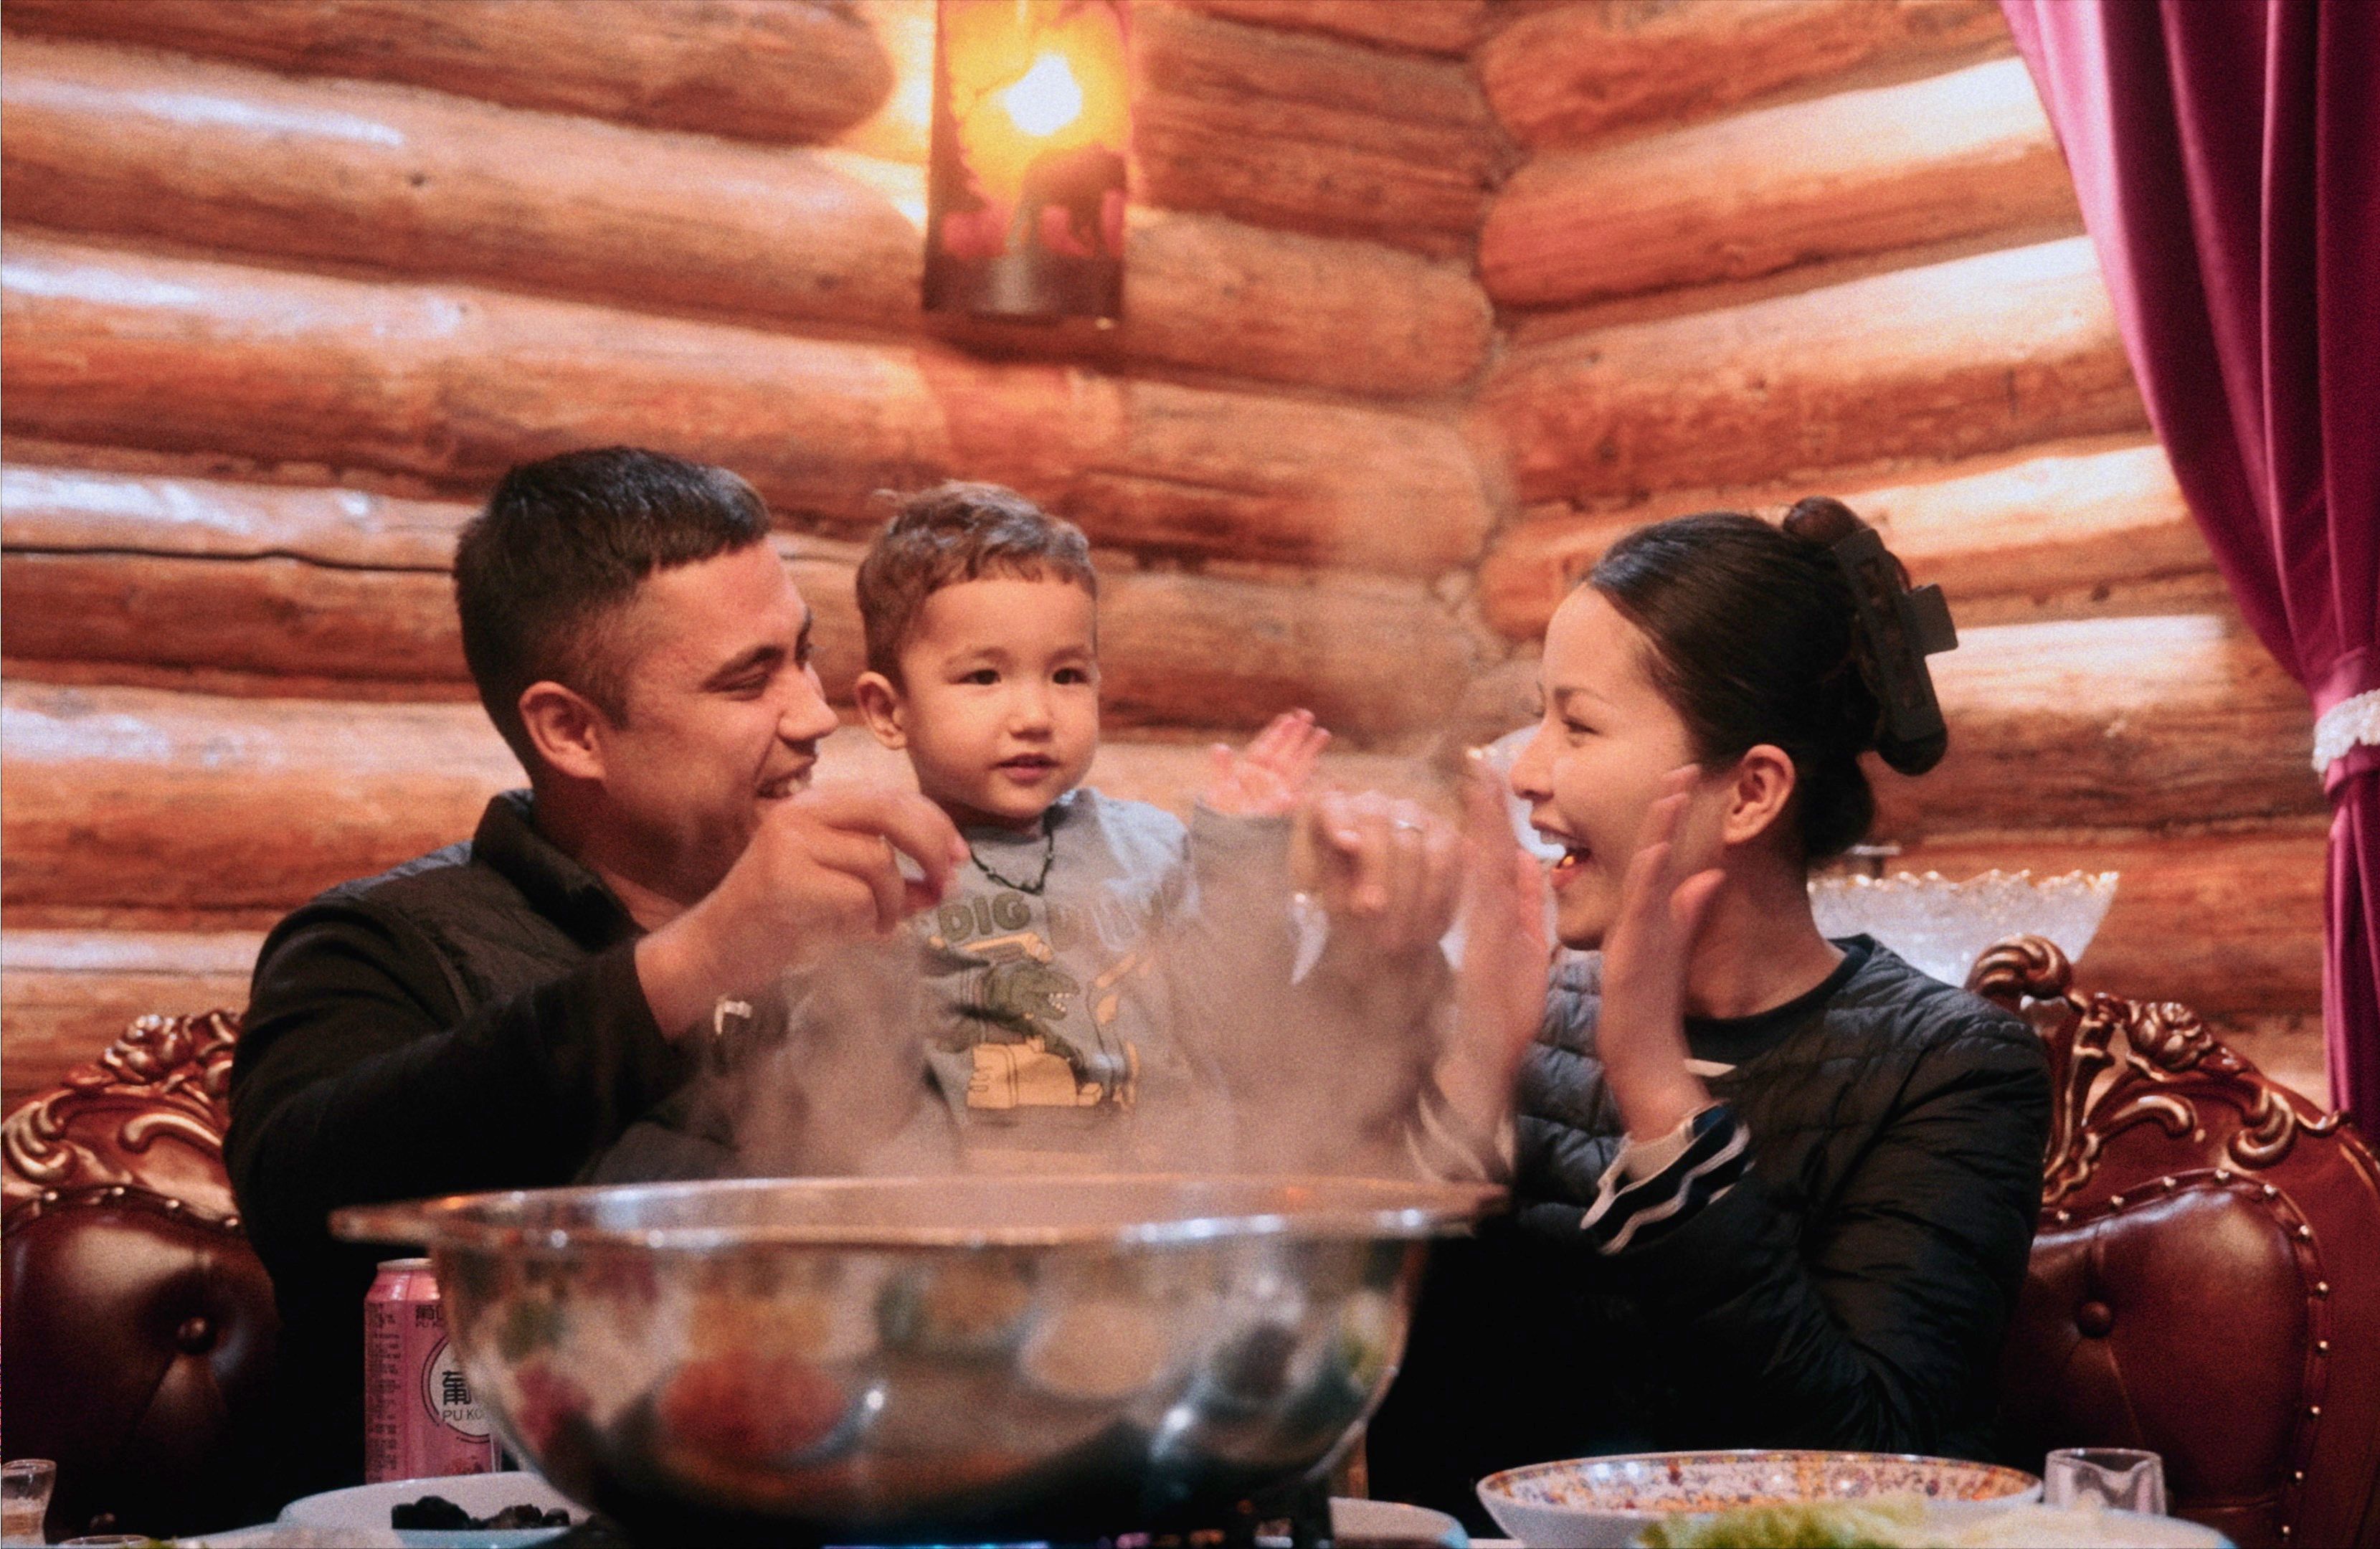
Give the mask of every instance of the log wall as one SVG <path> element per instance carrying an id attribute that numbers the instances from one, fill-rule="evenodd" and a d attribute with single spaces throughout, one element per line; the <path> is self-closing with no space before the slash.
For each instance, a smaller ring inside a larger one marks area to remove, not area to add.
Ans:
<path id="1" fill-rule="evenodd" d="M 316 890 L 466 835 L 487 794 L 520 777 L 471 698 L 445 576 L 455 529 L 504 466 L 571 445 L 635 442 L 736 467 L 770 499 L 791 572 L 817 610 L 822 675 L 840 701 L 861 663 L 851 570 L 888 490 L 963 475 L 1014 483 L 1091 533 L 1104 578 L 1105 788 L 1179 804 L 1200 782 L 1206 746 L 1302 702 L 1340 732 L 1342 778 L 1417 788 L 1412 762 L 1500 646 L 1455 605 L 1500 512 L 1462 423 L 1497 330 L 1471 251 L 1505 148 L 1468 61 L 1487 0 L 1185 0 L 1135 7 L 1137 135 L 1124 323 L 1113 330 L 951 328 L 918 310 L 930 6 L 913 0 L 507 5 L 478 0 L 143 0 L 103 6 L 9 0 L 0 96 L 0 393 L 6 408 L 0 472 L 0 619 L 6 1088 L 18 1095 L 133 1009 L 233 1002 L 258 931 Z M 904 765 L 849 732 L 827 754 L 825 777 L 899 777 Z"/>
<path id="2" fill-rule="evenodd" d="M 1644 520 L 1722 505 L 1772 511 L 1813 489 L 1847 494 L 1955 604 L 1966 644 L 1940 666 L 1955 751 L 1924 781 L 1882 780 L 1880 835 L 1925 867 L 2117 866 L 2128 878 L 2084 978 L 2215 1010 L 2303 1084 L 2318 994 L 2319 793 L 2304 765 L 2304 701 L 2238 628 L 2143 414 L 2053 141 L 1990 0 L 1135 0 L 1135 152 L 1125 322 L 1111 331 L 951 326 L 917 310 L 930 8 L 920 0 L 500 3 L 480 0 L 8 0 L 0 94 L 0 431 L 1 1016 L 13 1099 L 130 1012 L 235 1001 L 259 932 L 314 890 L 456 838 L 516 769 L 470 699 L 444 575 L 456 524 L 512 461 L 591 442 L 631 441 L 733 465 L 768 495 L 838 698 L 859 665 L 850 569 L 886 490 L 959 474 L 1010 482 L 1085 526 L 1100 554 L 1110 739 L 1094 777 L 1107 789 L 1177 803 L 1197 784 L 1204 745 L 1305 702 L 1342 734 L 1342 777 L 1425 791 L 1442 744 L 1513 724 L 1544 620 L 1611 538 Z M 900 777 L 900 762 L 846 731 L 825 756 L 825 778 Z"/>
<path id="3" fill-rule="evenodd" d="M 2318 1031 L 2323 799 L 2309 768 L 2306 699 L 2241 628 L 2149 429 L 2051 131 L 1994 6 L 1978 0 L 1560 0 L 1493 15 L 1475 57 L 1489 104 L 1524 157 L 1488 202 L 1477 261 L 1504 342 L 1474 397 L 1469 432 L 1509 505 L 1475 575 L 1479 619 L 1525 657 L 1562 595 L 1617 536 L 1646 521 L 1716 507 L 1779 514 L 1803 494 L 1837 494 L 1879 524 L 1918 580 L 1942 583 L 1961 628 L 1961 647 L 1934 663 L 1953 739 L 1944 764 L 1915 781 L 1878 770 L 1878 839 L 1918 871 L 2117 869 L 2124 874 L 2111 917 L 2082 964 L 2084 982 L 2199 1006 L 2297 1085 L 2323 1092 Z"/>

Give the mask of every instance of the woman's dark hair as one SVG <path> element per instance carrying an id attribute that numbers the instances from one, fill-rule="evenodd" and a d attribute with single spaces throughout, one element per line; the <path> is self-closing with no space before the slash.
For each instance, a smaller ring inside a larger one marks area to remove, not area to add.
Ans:
<path id="1" fill-rule="evenodd" d="M 1655 686 L 1680 714 L 1703 762 L 1731 760 L 1756 745 L 1775 745 L 1792 758 L 1797 780 L 1795 812 L 1803 856 L 1812 862 L 1832 858 L 1864 838 L 1874 818 L 1874 799 L 1859 756 L 1871 749 L 1902 774 L 1921 774 L 1939 761 L 1941 745 L 1903 743 L 1886 733 L 1882 704 L 1871 681 L 1873 643 L 1862 639 L 1852 592 L 1830 546 L 1863 525 L 1840 502 L 1815 496 L 1797 503 L 1780 529 L 1742 513 L 1715 512 L 1680 518 L 1639 529 L 1613 543 L 1585 580 L 1644 634 L 1653 648 L 1648 668 Z"/>

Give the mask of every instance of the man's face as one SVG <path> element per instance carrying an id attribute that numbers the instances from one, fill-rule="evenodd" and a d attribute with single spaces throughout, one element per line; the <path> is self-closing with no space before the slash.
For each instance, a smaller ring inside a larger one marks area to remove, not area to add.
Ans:
<path id="1" fill-rule="evenodd" d="M 932 592 L 919 608 L 899 654 L 903 677 L 892 716 L 923 792 L 961 823 L 1030 828 L 1055 799 L 1082 781 L 1098 749 L 1099 713 L 1094 603 L 1087 592 L 1072 581 L 993 578 L 962 582 Z"/>
<path id="2" fill-rule="evenodd" d="M 761 543 L 650 575 L 615 623 L 617 650 L 625 657 L 620 722 L 599 722 L 605 797 L 647 887 L 688 905 L 711 890 L 749 844 L 764 807 L 808 786 L 820 739 L 838 726 L 810 660 L 810 616 L 771 545 Z"/>

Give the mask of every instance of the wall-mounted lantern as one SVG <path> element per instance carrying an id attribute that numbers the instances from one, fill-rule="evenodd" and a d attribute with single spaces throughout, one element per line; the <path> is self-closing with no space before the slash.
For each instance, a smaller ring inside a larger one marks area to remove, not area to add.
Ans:
<path id="1" fill-rule="evenodd" d="M 938 0 L 924 296 L 927 311 L 1018 320 L 1121 316 L 1129 121 L 1124 14 L 1121 0 Z"/>

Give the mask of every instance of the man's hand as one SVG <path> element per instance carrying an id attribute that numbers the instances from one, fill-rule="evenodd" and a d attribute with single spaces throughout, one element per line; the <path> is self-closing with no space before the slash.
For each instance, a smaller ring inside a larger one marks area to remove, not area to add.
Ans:
<path id="1" fill-rule="evenodd" d="M 921 796 L 887 790 L 806 791 L 768 806 L 750 845 L 713 892 L 637 945 L 638 972 L 659 1027 L 671 1038 L 705 1022 L 719 996 L 750 993 L 839 942 L 880 936 L 915 911 L 939 902 L 968 849 L 944 812 Z M 904 877 L 895 852 L 908 856 L 925 874 L 919 882 Z"/>
<path id="2" fill-rule="evenodd" d="M 1331 919 L 1334 938 L 1345 932 L 1359 939 L 1369 954 L 1387 958 L 1435 946 L 1451 924 L 1461 875 L 1459 841 L 1452 828 L 1414 802 L 1370 792 L 1326 791 L 1308 807 L 1297 848 L 1300 877 Z"/>
<path id="3" fill-rule="evenodd" d="M 1321 753 L 1330 741 L 1331 733 L 1317 725 L 1313 713 L 1302 709 L 1277 715 L 1244 750 L 1234 752 L 1227 744 L 1215 744 L 1210 750 L 1210 779 L 1203 799 L 1209 808 L 1228 815 L 1277 816 L 1294 811 L 1304 801 L 1307 785 Z"/>

